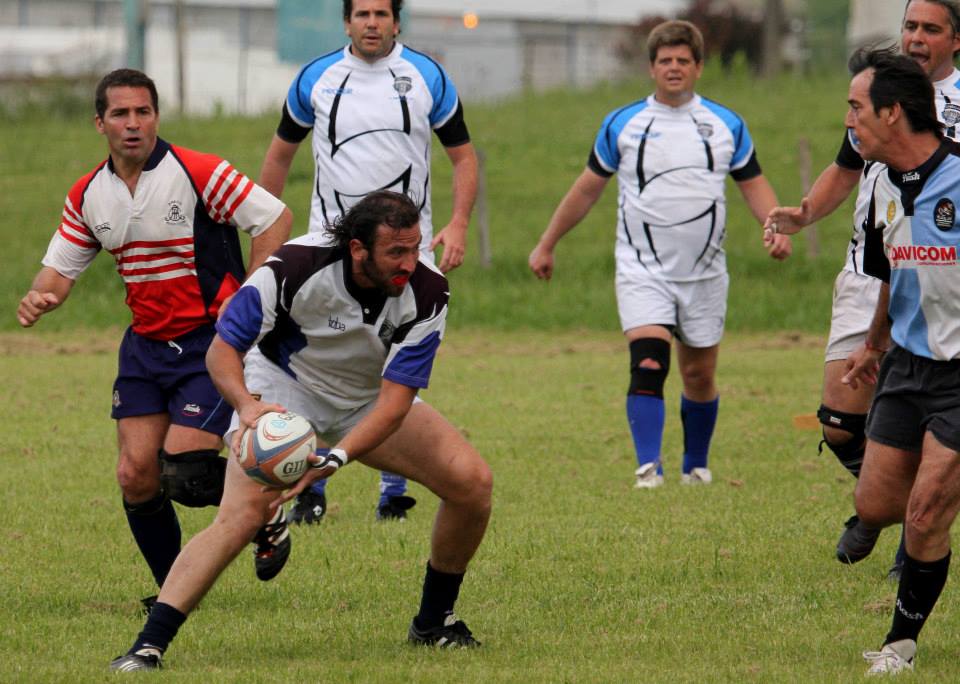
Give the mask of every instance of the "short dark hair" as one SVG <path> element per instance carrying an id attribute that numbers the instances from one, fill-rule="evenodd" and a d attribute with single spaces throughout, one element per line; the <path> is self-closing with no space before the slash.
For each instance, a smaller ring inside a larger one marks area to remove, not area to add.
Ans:
<path id="1" fill-rule="evenodd" d="M 907 0 L 904 11 L 904 19 L 908 10 L 912 2 L 927 2 L 944 7 L 947 11 L 949 18 L 950 24 L 954 34 L 960 33 L 960 0 Z M 953 52 L 954 59 L 960 54 L 960 50 Z"/>
<path id="2" fill-rule="evenodd" d="M 113 71 L 104 76 L 97 85 L 95 93 L 95 108 L 98 117 L 103 118 L 108 105 L 107 89 L 114 87 L 139 87 L 146 88 L 150 94 L 154 111 L 159 114 L 158 94 L 154 81 L 144 73 L 134 69 L 122 68 Z"/>
<path id="3" fill-rule="evenodd" d="M 656 26 L 649 35 L 647 44 L 650 64 L 655 62 L 658 51 L 661 47 L 684 45 L 689 47 L 696 63 L 703 63 L 704 53 L 704 40 L 701 32 L 694 24 L 683 20 L 670 20 Z"/>
<path id="4" fill-rule="evenodd" d="M 385 225 L 395 229 L 405 229 L 416 225 L 420 219 L 418 206 L 407 195 L 386 190 L 379 190 L 367 195 L 325 229 L 328 235 L 332 237 L 336 246 L 342 248 L 348 247 L 351 240 L 356 239 L 362 242 L 367 249 L 372 251 L 376 238 L 378 226 Z"/>
<path id="5" fill-rule="evenodd" d="M 394 20 L 398 22 L 400 18 L 400 13 L 402 9 L 403 0 L 391 0 L 391 8 Z M 343 0 L 343 19 L 348 22 L 352 14 L 353 4 L 352 0 Z"/>
<path id="6" fill-rule="evenodd" d="M 899 103 L 913 132 L 918 133 L 928 131 L 942 137 L 942 125 L 937 118 L 934 91 L 929 78 L 916 61 L 897 52 L 894 46 L 886 48 L 861 48 L 854 52 L 848 63 L 849 70 L 854 76 L 868 69 L 873 69 L 873 79 L 869 89 L 870 100 L 875 111 Z"/>

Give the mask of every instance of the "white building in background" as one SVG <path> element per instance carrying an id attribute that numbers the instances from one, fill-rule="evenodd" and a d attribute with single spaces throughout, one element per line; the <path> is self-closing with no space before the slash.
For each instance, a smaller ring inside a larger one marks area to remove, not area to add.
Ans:
<path id="1" fill-rule="evenodd" d="M 617 49 L 628 36 L 628 29 L 642 17 L 656 14 L 671 16 L 688 3 L 684 0 L 406 0 L 402 40 L 434 56 L 451 74 L 466 101 L 500 98 L 527 89 L 539 90 L 567 86 L 581 87 L 630 75 L 636 69 L 623 63 Z M 202 114 L 218 111 L 248 113 L 277 110 L 300 62 L 283 62 L 278 55 L 277 4 L 276 0 L 185 0 L 185 101 L 187 112 Z M 0 0 L 0 81 L 53 76 L 79 77 L 100 74 L 124 64 L 126 49 L 122 0 Z M 150 0 L 146 41 L 146 71 L 155 79 L 168 111 L 176 106 L 178 91 L 174 0 Z M 466 12 L 477 13 L 477 27 L 466 29 L 463 19 Z M 328 50 L 329 46 L 317 46 L 316 55 Z"/>
<path id="2" fill-rule="evenodd" d="M 847 37 L 848 47 L 852 49 L 866 45 L 885 45 L 899 42 L 900 28 L 903 17 L 905 2 L 886 0 L 850 0 L 850 19 L 848 24 Z"/>

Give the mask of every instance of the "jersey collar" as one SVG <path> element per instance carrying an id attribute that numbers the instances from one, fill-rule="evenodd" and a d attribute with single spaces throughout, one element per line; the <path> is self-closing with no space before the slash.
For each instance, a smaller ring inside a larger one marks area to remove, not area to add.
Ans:
<path id="1" fill-rule="evenodd" d="M 403 51 L 404 47 L 399 41 L 395 41 L 393 48 L 388 54 L 371 64 L 353 54 L 351 50 L 351 45 L 347 44 L 344 48 L 343 52 L 344 56 L 344 61 L 353 68 L 375 70 L 387 65 L 396 59 Z"/>
<path id="2" fill-rule="evenodd" d="M 141 171 L 150 171 L 157 167 L 167 153 L 170 149 L 170 144 L 158 137 L 154 148 Z M 107 159 L 108 168 L 112 173 L 117 174 L 111 156 Z"/>
<path id="3" fill-rule="evenodd" d="M 343 256 L 343 269 L 344 285 L 347 291 L 358 303 L 362 309 L 364 323 L 371 325 L 375 323 L 386 303 L 387 296 L 375 288 L 361 288 L 354 280 L 352 276 L 352 260 L 348 249 Z"/>
<path id="4" fill-rule="evenodd" d="M 674 107 L 657 100 L 655 94 L 650 94 L 647 99 L 648 105 L 652 108 L 658 108 L 664 111 L 680 113 L 691 111 L 700 103 L 701 99 L 698 94 L 694 93 L 693 97 L 689 101 L 678 107 Z"/>
<path id="5" fill-rule="evenodd" d="M 946 140 L 942 140 L 939 146 L 931 156 L 918 167 L 904 171 L 899 171 L 888 166 L 887 171 L 889 180 L 903 192 L 914 188 L 918 189 L 922 188 L 926 181 L 947 155 L 952 143 Z"/>
<path id="6" fill-rule="evenodd" d="M 954 68 L 952 72 L 945 78 L 932 84 L 935 91 L 945 89 L 945 88 L 960 87 L 960 70 Z"/>

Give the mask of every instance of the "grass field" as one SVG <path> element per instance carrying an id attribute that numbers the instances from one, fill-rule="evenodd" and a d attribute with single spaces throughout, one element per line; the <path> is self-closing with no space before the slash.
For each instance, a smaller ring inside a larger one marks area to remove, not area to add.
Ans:
<path id="1" fill-rule="evenodd" d="M 722 407 L 711 464 L 718 480 L 708 488 L 679 486 L 678 385 L 670 379 L 665 450 L 667 485 L 653 492 L 632 490 L 633 457 L 623 414 L 624 355 L 618 334 L 450 331 L 426 397 L 468 433 L 495 471 L 494 512 L 488 534 L 466 580 L 458 610 L 485 645 L 474 653 L 436 653 L 407 649 L 402 639 L 416 607 L 435 499 L 415 486 L 420 503 L 403 525 L 374 522 L 376 473 L 354 464 L 330 482 L 331 513 L 319 528 L 293 530 L 294 551 L 287 569 L 268 585 L 256 581 L 246 552 L 228 571 L 183 629 L 168 654 L 165 680 L 178 681 L 735 682 L 843 682 L 861 676 L 860 649 L 877 647 L 887 629 L 895 587 L 884 579 L 897 541 L 894 531 L 885 532 L 874 556 L 853 567 L 841 566 L 832 558 L 836 536 L 850 509 L 851 481 L 829 455 L 816 455 L 817 433 L 792 428 L 792 416 L 812 411 L 818 391 L 822 340 L 806 335 L 730 335 L 721 365 Z M 100 681 L 109 660 L 124 650 L 142 625 L 136 601 L 153 587 L 126 528 L 112 471 L 115 450 L 108 410 L 117 331 L 63 340 L 62 336 L 0 336 L 0 368 L 22 426 L 39 414 L 55 416 L 46 430 L 13 429 L 4 440 L 5 541 L 0 572 L 0 681 Z M 949 585 L 923 636 L 917 681 L 946 682 L 956 675 L 955 642 L 960 626 L 956 588 Z M 212 509 L 180 509 L 187 535 L 212 518 Z"/>
<path id="2" fill-rule="evenodd" d="M 458 609 L 485 646 L 471 653 L 432 653 L 408 649 L 402 642 L 418 598 L 435 500 L 415 487 L 420 503 L 406 524 L 377 524 L 373 517 L 376 474 L 354 464 L 330 486 L 331 511 L 322 527 L 296 530 L 289 567 L 269 585 L 256 582 L 248 556 L 233 565 L 182 630 L 166 658 L 170 682 L 379 681 L 540 682 L 845 682 L 862 676 L 861 650 L 880 646 L 896 589 L 884 579 L 898 539 L 886 532 L 872 558 L 848 568 L 832 559 L 836 537 L 850 509 L 851 481 L 829 455 L 817 456 L 818 432 L 793 429 L 792 417 L 816 410 L 831 287 L 849 236 L 849 210 L 820 224 L 821 258 L 807 259 L 803 238 L 796 240 L 796 257 L 782 265 L 766 258 L 738 193 L 731 191 L 728 251 L 732 277 L 728 334 L 720 356 L 721 412 L 711 463 L 718 481 L 711 488 L 681 488 L 677 374 L 668 381 L 667 487 L 643 493 L 631 489 L 634 463 L 623 411 L 627 364 L 612 297 L 613 187 L 586 221 L 561 244 L 555 280 L 538 284 L 527 271 L 526 258 L 557 202 L 583 166 L 596 129 L 606 111 L 646 94 L 648 84 L 636 83 L 576 93 L 555 93 L 466 110 L 474 140 L 486 153 L 494 265 L 488 271 L 478 266 L 474 233 L 468 263 L 450 276 L 454 295 L 447 335 L 427 398 L 466 432 L 492 466 L 496 477 L 492 526 L 465 583 Z M 105 680 L 108 660 L 125 650 L 142 624 L 136 601 L 154 590 L 126 527 L 114 478 L 114 427 L 107 418 L 117 339 L 128 318 L 111 260 L 100 256 L 67 305 L 31 332 L 17 331 L 13 313 L 54 230 L 68 185 L 102 159 L 105 147 L 88 122 L 43 117 L 0 122 L 0 231 L 8 254 L 0 278 L 0 374 L 9 393 L 15 427 L 0 441 L 6 524 L 0 567 L 0 681 L 80 682 Z M 800 199 L 796 141 L 809 137 L 815 173 L 831 160 L 840 137 L 846 87 L 843 77 L 757 83 L 708 69 L 701 92 L 740 111 L 750 125 L 764 169 L 785 202 Z M 276 120 L 268 116 L 256 119 L 164 120 L 161 134 L 183 145 L 218 152 L 255 177 Z M 958 594 L 949 584 L 922 640 L 916 681 L 955 680 Z M 303 232 L 312 173 L 308 152 L 301 150 L 286 196 Z M 435 163 L 434 211 L 439 223 L 449 214 L 449 164 Z M 213 510 L 181 510 L 186 537 L 210 521 Z"/>

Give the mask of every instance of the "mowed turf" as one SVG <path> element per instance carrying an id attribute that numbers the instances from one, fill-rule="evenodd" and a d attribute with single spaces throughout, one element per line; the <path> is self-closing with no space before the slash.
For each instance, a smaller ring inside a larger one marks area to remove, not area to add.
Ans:
<path id="1" fill-rule="evenodd" d="M 632 490 L 634 462 L 623 410 L 627 356 L 616 332 L 512 332 L 450 329 L 424 396 L 463 430 L 491 464 L 495 475 L 494 511 L 487 537 L 467 576 L 457 609 L 484 645 L 474 653 L 415 650 L 403 643 L 408 622 L 416 611 L 436 499 L 414 485 L 419 503 L 405 524 L 374 521 L 377 474 L 356 463 L 334 477 L 328 490 L 331 512 L 320 527 L 293 530 L 293 555 L 285 571 L 269 584 L 256 581 L 249 551 L 233 564 L 183 628 L 169 652 L 163 678 L 172 682 L 379 681 L 537 682 L 840 682 L 857 680 L 865 669 L 858 653 L 881 645 L 896 588 L 884 578 L 898 540 L 895 531 L 885 532 L 873 556 L 854 567 L 834 561 L 833 544 L 850 509 L 851 480 L 829 454 L 817 455 L 818 432 L 794 429 L 794 416 L 812 413 L 817 403 L 823 344 L 819 336 L 782 333 L 727 335 L 720 359 L 721 412 L 712 455 L 715 484 L 697 488 L 680 486 L 679 388 L 675 374 L 667 384 L 666 486 L 653 491 Z M 65 336 L 31 332 L 0 336 L 0 371 L 10 398 L 2 467 L 5 523 L 0 578 L 0 681 L 105 681 L 108 661 L 126 649 L 142 625 L 137 599 L 155 590 L 127 530 L 114 477 L 114 427 L 108 416 L 118 330 Z M 922 638 L 916 681 L 950 681 L 955 675 L 960 617 L 956 587 L 950 582 Z M 186 538 L 212 519 L 213 509 L 179 509 Z"/>

